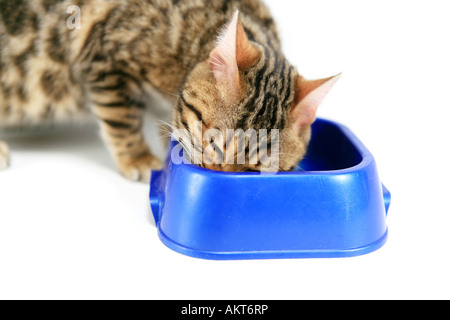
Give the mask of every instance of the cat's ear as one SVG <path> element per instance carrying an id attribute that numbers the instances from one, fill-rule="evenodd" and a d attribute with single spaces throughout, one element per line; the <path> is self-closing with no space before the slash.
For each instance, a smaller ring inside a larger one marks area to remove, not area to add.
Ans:
<path id="1" fill-rule="evenodd" d="M 239 11 L 236 11 L 233 17 L 224 30 L 218 37 L 217 45 L 210 55 L 210 67 L 218 84 L 227 91 L 227 94 L 237 96 L 240 90 L 239 69 L 244 70 L 249 68 L 257 63 L 262 55 L 262 51 L 249 41 L 239 17 Z"/>
<path id="2" fill-rule="evenodd" d="M 294 121 L 294 125 L 298 128 L 309 126 L 315 121 L 318 108 L 332 88 L 340 78 L 341 74 L 324 79 L 309 81 L 300 76 L 297 77 L 296 92 L 296 99 L 295 106 L 292 111 L 292 116 Z"/>

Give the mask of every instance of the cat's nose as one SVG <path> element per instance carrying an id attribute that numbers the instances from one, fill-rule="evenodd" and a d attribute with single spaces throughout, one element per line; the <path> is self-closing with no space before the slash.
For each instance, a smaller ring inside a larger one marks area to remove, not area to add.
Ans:
<path id="1" fill-rule="evenodd" d="M 237 167 L 235 165 L 225 164 L 211 164 L 207 165 L 204 165 L 205 168 L 210 170 L 226 172 L 237 172 L 239 171 Z"/>
<path id="2" fill-rule="evenodd" d="M 215 171 L 224 171 L 224 169 L 223 165 L 217 164 L 206 164 L 203 166 L 207 169 Z"/>

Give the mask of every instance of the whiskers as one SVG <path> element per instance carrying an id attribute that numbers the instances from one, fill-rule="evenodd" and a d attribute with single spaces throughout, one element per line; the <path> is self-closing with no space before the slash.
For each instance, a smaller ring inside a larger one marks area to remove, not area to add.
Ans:
<path id="1" fill-rule="evenodd" d="M 176 131 L 176 128 L 168 122 L 161 120 L 156 121 L 156 122 L 159 128 L 159 132 L 162 137 L 167 138 L 171 138 L 173 134 L 172 133 Z"/>
<path id="2" fill-rule="evenodd" d="M 179 95 L 165 90 L 160 89 L 160 91 L 164 93 L 174 97 L 178 99 L 179 97 Z"/>
<path id="3" fill-rule="evenodd" d="M 187 160 L 191 161 L 192 157 L 192 150 L 195 148 L 191 141 L 189 134 L 186 130 L 180 130 L 171 124 L 160 119 L 157 123 L 158 123 L 160 130 L 160 135 L 165 138 L 169 138 L 173 141 L 180 143 L 184 151 L 184 154 Z"/>

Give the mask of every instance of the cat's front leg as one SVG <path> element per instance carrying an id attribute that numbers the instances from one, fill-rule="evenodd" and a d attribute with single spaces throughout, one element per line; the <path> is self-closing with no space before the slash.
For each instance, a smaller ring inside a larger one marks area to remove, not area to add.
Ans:
<path id="1" fill-rule="evenodd" d="M 1 141 L 0 142 L 0 170 L 7 168 L 9 166 L 10 162 L 9 148 L 7 144 L 5 142 Z"/>
<path id="2" fill-rule="evenodd" d="M 102 80 L 92 83 L 90 87 L 90 96 L 94 114 L 97 116 L 102 131 L 102 135 L 112 154 L 119 170 L 127 179 L 134 181 L 140 181 L 148 183 L 150 179 L 151 170 L 160 169 L 162 165 L 160 160 L 153 155 L 144 137 L 142 128 L 143 124 L 144 103 L 136 99 L 136 91 L 130 88 L 131 84 L 128 85 L 123 74 L 110 73 L 103 76 Z"/>

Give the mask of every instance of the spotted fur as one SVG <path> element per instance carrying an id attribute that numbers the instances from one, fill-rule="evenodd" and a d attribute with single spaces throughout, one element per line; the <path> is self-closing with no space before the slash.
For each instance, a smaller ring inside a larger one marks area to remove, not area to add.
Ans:
<path id="1" fill-rule="evenodd" d="M 174 104 L 174 126 L 191 130 L 193 121 L 203 120 L 206 128 L 281 129 L 282 154 L 286 154 L 279 169 L 286 170 L 295 165 L 304 155 L 309 138 L 309 126 L 295 127 L 294 110 L 304 95 L 300 85 L 304 80 L 283 56 L 276 26 L 266 6 L 259 0 L 0 0 L 0 128 L 32 126 L 93 116 L 97 118 L 106 141 L 111 150 L 120 171 L 129 179 L 147 181 L 151 170 L 161 165 L 144 140 L 142 132 L 144 109 L 150 108 L 148 96 L 156 91 Z M 217 46 L 217 35 L 226 28 L 235 11 L 239 9 L 239 22 L 245 33 L 247 41 L 259 52 L 257 61 L 245 61 L 239 71 L 239 94 L 235 96 L 221 89 L 211 69 L 211 56 Z M 81 8 L 81 29 L 69 29 L 66 23 L 71 14 L 66 11 L 71 4 Z M 0 143 L 0 167 L 4 167 L 10 162 L 6 143 Z M 219 170 L 243 170 L 236 167 L 212 166 Z M 257 171 L 262 168 L 246 166 Z"/>

